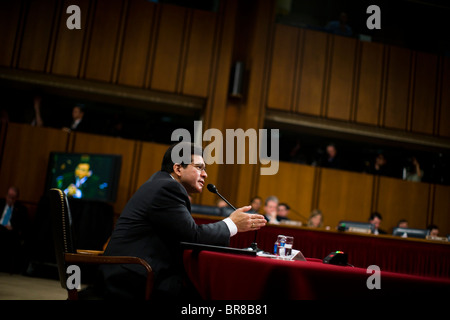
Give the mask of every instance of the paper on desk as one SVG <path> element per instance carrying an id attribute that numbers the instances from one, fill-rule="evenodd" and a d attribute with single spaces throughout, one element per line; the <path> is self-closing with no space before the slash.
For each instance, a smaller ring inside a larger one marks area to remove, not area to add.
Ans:
<path id="1" fill-rule="evenodd" d="M 279 257 L 273 254 L 270 254 L 266 252 L 262 251 L 258 251 L 260 252 L 257 252 L 257 256 L 264 257 L 272 258 L 276 258 Z"/>
<path id="2" fill-rule="evenodd" d="M 292 254 L 289 256 L 282 257 L 272 254 L 263 251 L 257 252 L 257 254 L 258 256 L 271 258 L 275 259 L 290 260 L 299 260 L 304 261 L 306 260 L 303 255 L 299 250 L 292 249 Z"/>

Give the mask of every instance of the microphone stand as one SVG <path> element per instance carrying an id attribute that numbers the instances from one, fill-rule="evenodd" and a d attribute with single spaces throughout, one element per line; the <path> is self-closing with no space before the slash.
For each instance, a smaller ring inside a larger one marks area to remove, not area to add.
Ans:
<path id="1" fill-rule="evenodd" d="M 220 194 L 215 186 L 211 184 L 207 184 L 207 189 L 211 192 L 216 194 L 230 206 L 233 210 L 237 210 L 229 201 Z M 250 247 L 246 248 L 244 248 L 248 250 L 251 251 L 259 252 L 264 250 L 258 248 L 256 241 L 257 235 L 257 230 L 255 230 L 255 233 L 254 240 L 251 244 Z"/>

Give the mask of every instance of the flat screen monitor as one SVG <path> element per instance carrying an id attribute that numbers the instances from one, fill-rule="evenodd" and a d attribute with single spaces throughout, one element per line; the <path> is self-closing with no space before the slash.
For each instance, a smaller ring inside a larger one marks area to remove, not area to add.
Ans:
<path id="1" fill-rule="evenodd" d="M 114 202 L 116 199 L 121 166 L 121 155 L 85 153 L 77 153 L 51 152 L 48 163 L 46 186 L 46 190 L 53 188 L 61 189 L 70 198 L 108 202 Z"/>
<path id="2" fill-rule="evenodd" d="M 393 235 L 395 236 L 399 236 L 416 238 L 420 238 L 425 239 L 428 234 L 428 230 L 426 229 L 403 228 L 398 227 L 397 227 L 393 229 Z"/>

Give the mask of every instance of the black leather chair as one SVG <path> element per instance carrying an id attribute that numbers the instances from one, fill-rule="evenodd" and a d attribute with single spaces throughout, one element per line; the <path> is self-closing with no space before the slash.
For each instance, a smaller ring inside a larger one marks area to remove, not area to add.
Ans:
<path id="1" fill-rule="evenodd" d="M 138 257 L 122 256 L 103 256 L 103 251 L 87 250 L 77 250 L 73 241 L 72 224 L 72 219 L 69 205 L 65 194 L 60 189 L 49 189 L 50 209 L 51 221 L 55 252 L 57 262 L 60 281 L 62 287 L 68 291 L 68 300 L 76 300 L 80 299 L 78 289 L 69 289 L 67 285 L 68 274 L 67 273 L 67 267 L 70 265 L 95 264 L 138 264 L 145 268 L 147 272 L 145 299 L 149 301 L 153 289 L 154 275 L 151 266 L 144 260 Z"/>

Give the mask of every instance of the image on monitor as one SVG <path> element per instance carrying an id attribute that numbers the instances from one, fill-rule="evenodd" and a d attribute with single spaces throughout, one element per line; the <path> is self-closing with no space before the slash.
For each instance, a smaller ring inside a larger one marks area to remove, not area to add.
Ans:
<path id="1" fill-rule="evenodd" d="M 94 200 L 108 202 L 114 202 L 116 198 L 121 166 L 121 155 L 80 153 L 51 152 L 48 164 L 46 189 L 55 188 L 61 189 L 69 198 L 88 200 Z"/>

